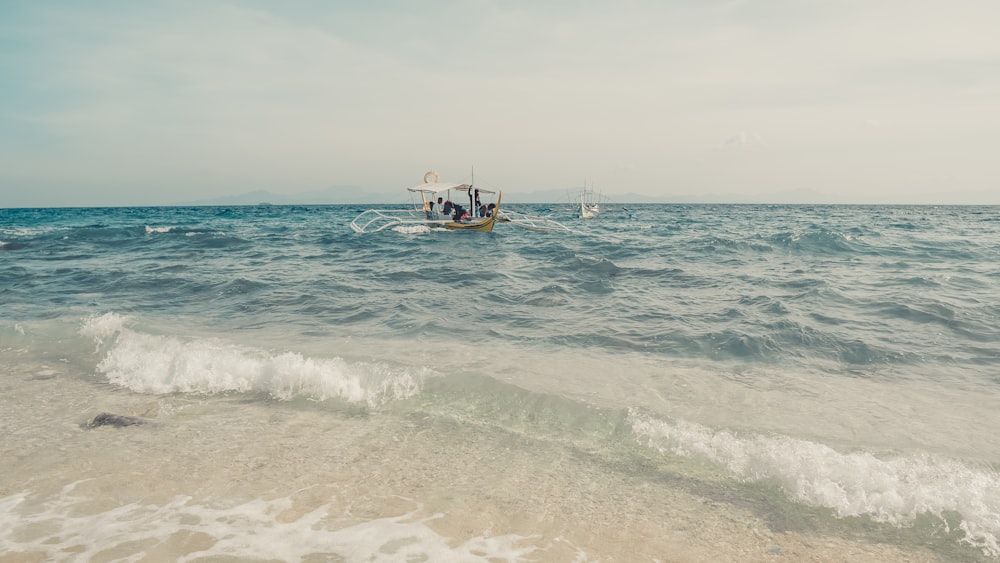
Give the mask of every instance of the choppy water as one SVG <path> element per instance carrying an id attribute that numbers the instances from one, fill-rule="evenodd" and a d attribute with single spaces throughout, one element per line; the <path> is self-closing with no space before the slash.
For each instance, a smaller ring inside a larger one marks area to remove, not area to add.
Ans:
<path id="1" fill-rule="evenodd" d="M 573 227 L 573 233 L 538 233 L 500 223 L 492 234 L 425 230 L 356 234 L 348 226 L 360 206 L 297 206 L 0 210 L 0 560 L 102 560 L 564 561 L 993 560 L 1000 556 L 1000 408 L 1000 207 L 646 205 L 584 221 L 559 206 L 521 205 L 518 211 L 547 215 Z M 86 426 L 101 411 L 142 418 L 146 424 L 121 428 Z"/>

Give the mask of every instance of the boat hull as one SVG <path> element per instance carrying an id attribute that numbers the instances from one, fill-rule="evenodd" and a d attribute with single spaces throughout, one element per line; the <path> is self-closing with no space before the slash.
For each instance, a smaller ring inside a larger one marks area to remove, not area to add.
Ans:
<path id="1" fill-rule="evenodd" d="M 496 217 L 488 217 L 480 221 L 467 223 L 459 222 L 450 222 L 444 223 L 444 227 L 453 230 L 467 230 L 481 232 L 485 232 L 492 231 L 496 220 Z"/>

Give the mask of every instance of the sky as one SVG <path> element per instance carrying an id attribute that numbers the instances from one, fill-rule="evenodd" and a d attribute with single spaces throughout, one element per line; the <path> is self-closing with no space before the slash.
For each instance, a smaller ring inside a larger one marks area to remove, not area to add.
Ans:
<path id="1" fill-rule="evenodd" d="M 742 200 L 813 191 L 840 202 L 1000 203 L 1000 2 L 989 0 L 693 0 L 233 1 L 0 0 L 0 206 L 162 205 L 261 190 L 287 195 L 347 185 L 374 192 L 400 192 L 434 169 L 444 181 L 464 181 L 474 167 L 477 179 L 511 194 L 591 185 L 607 193 L 671 198 L 713 194 Z"/>

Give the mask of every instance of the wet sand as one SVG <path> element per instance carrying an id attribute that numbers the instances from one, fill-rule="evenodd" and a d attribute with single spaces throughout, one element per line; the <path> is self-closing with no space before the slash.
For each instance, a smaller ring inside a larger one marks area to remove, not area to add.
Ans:
<path id="1" fill-rule="evenodd" d="M 201 561 L 227 561 L 257 553 L 262 559 L 342 561 L 366 560 L 365 552 L 379 560 L 670 561 L 940 561 L 978 558 L 974 550 L 935 551 L 899 542 L 861 524 L 823 530 L 816 511 L 802 510 L 803 520 L 777 510 L 765 491 L 756 499 L 739 483 L 728 483 L 710 467 L 670 467 L 673 462 L 579 447 L 420 411 L 380 412 L 301 402 L 284 403 L 249 397 L 143 396 L 61 374 L 57 366 L 37 366 L 26 372 L 2 371 L 0 459 L 0 519 L 4 549 L 0 561 L 87 560 L 111 561 L 141 554 L 144 561 L 170 561 L 186 556 Z M 145 418 L 151 423 L 137 426 L 87 428 L 86 423 L 102 411 Z"/>

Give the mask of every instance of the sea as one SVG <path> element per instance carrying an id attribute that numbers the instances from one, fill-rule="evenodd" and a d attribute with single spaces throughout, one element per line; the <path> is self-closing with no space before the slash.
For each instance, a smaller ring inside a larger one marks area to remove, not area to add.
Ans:
<path id="1" fill-rule="evenodd" d="M 171 561 L 438 562 L 998 561 L 1000 549 L 1000 206 L 614 205 L 593 219 L 579 219 L 568 205 L 508 204 L 507 209 L 560 222 L 567 230 L 541 232 L 502 222 L 490 233 L 447 231 L 418 225 L 358 234 L 349 225 L 368 205 L 0 209 L 0 561 L 145 562 Z"/>

